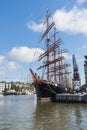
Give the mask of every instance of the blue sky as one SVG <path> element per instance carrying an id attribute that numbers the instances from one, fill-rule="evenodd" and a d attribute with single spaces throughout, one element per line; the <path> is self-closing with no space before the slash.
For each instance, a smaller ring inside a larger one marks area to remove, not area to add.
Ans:
<path id="1" fill-rule="evenodd" d="M 43 19 L 44 19 L 46 12 L 47 8 L 49 8 L 51 13 L 52 14 L 56 24 L 58 31 L 60 32 L 59 35 L 62 39 L 64 44 L 63 43 L 63 48 L 67 48 L 68 52 L 66 55 L 66 59 L 72 64 L 72 63 L 71 59 L 73 54 L 75 54 L 77 59 L 77 62 L 79 66 L 79 70 L 83 84 L 84 82 L 84 66 L 83 68 L 84 62 L 84 55 L 87 55 L 87 0 L 0 0 L 0 81 L 4 80 L 11 81 L 26 81 L 29 74 L 29 68 L 33 59 L 35 52 L 36 48 L 38 48 L 36 58 L 42 51 L 41 44 L 38 45 L 38 42 L 40 34 Z M 36 65 L 36 63 L 32 65 L 34 70 L 36 70 L 37 63 Z"/>

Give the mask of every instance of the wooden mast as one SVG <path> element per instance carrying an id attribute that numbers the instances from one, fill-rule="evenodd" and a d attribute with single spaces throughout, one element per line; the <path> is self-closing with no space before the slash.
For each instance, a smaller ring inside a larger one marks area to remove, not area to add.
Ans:
<path id="1" fill-rule="evenodd" d="M 48 62 L 47 71 L 47 80 L 49 81 L 50 80 L 49 69 L 49 49 L 50 39 L 49 32 L 47 35 L 46 41 L 47 51 L 48 49 L 47 58 L 47 64 Z M 49 26 L 49 22 L 48 18 L 49 14 L 49 10 L 47 10 L 47 17 L 46 15 L 47 19 L 47 30 Z"/>
<path id="2" fill-rule="evenodd" d="M 56 62 L 54 62 L 54 80 L 57 81 L 56 76 Z M 54 44 L 56 41 L 56 28 L 54 28 Z M 54 50 L 54 61 L 56 58 L 56 50 Z"/>

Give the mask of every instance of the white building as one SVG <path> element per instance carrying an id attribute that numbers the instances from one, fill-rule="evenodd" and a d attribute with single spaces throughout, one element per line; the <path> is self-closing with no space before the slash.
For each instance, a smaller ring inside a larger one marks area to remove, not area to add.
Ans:
<path id="1" fill-rule="evenodd" d="M 11 87 L 11 82 L 9 82 L 1 81 L 0 84 L 0 92 L 4 91 L 5 87 L 8 89 L 12 88 Z"/>

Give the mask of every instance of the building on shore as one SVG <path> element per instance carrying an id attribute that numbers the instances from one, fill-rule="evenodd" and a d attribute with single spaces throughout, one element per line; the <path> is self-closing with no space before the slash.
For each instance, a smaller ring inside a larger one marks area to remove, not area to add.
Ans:
<path id="1" fill-rule="evenodd" d="M 6 87 L 6 89 L 11 89 L 11 82 L 1 81 L 0 82 L 0 93 L 4 91 Z"/>
<path id="2" fill-rule="evenodd" d="M 8 90 L 15 89 L 11 87 L 14 86 L 20 88 L 18 89 L 22 91 L 23 89 L 23 91 L 27 89 L 28 90 L 32 89 L 32 88 L 30 84 L 31 83 L 19 82 L 21 81 L 13 82 L 0 81 L 0 93 L 4 92 L 4 90 Z M 32 90 L 32 91 L 33 91 L 34 90 Z"/>

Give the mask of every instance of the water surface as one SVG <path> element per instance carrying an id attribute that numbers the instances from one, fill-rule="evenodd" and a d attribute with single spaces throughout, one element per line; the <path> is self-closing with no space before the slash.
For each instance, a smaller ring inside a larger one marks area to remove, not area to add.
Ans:
<path id="1" fill-rule="evenodd" d="M 87 130 L 87 104 L 72 104 L 62 103 L 44 102 L 36 101 L 36 99 L 35 95 L 24 95 L 20 96 L 6 96 L 0 97 L 0 130 Z"/>

